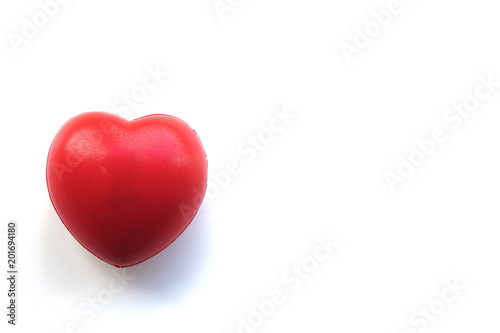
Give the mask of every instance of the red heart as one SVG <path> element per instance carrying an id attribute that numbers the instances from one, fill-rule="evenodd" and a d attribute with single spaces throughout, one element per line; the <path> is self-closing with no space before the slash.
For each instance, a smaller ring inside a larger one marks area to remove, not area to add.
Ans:
<path id="1" fill-rule="evenodd" d="M 207 159 L 202 144 L 195 131 L 180 119 L 165 115 L 151 115 L 131 121 L 103 112 L 89 112 L 76 116 L 65 123 L 54 138 L 48 154 L 46 175 L 49 194 L 55 210 L 66 227 L 79 243 L 96 256 L 108 263 L 118 267 L 125 267 L 137 264 L 155 255 L 171 244 L 184 230 L 196 215 L 205 194 L 207 183 Z"/>

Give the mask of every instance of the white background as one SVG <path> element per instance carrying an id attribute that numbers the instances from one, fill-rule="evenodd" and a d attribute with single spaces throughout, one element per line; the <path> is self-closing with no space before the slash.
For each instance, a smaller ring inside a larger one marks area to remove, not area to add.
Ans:
<path id="1" fill-rule="evenodd" d="M 221 18 L 210 1 L 69 1 L 46 24 L 16 52 L 8 36 L 22 33 L 23 17 L 30 19 L 42 9 L 36 0 L 3 1 L 0 6 L 0 157 L 0 218 L 3 234 L 0 266 L 6 271 L 5 229 L 8 220 L 18 220 L 18 326 L 6 325 L 6 281 L 1 282 L 1 332 L 62 332 L 74 322 L 82 332 L 237 332 L 240 317 L 246 320 L 257 310 L 253 302 L 268 299 L 275 288 L 283 291 L 287 298 L 253 332 L 418 332 L 498 332 L 500 286 L 498 226 L 500 217 L 499 200 L 500 87 L 456 130 L 442 119 L 446 110 L 474 93 L 481 75 L 500 81 L 500 59 L 498 5 L 492 0 L 458 1 L 401 0 L 401 11 L 348 62 L 339 45 L 353 42 L 357 31 L 373 20 L 369 13 L 387 8 L 389 1 L 331 1 L 242 0 Z M 91 299 L 104 296 L 116 269 L 92 256 L 71 237 L 52 208 L 45 185 L 45 163 L 49 145 L 60 126 L 71 117 L 85 111 L 112 111 L 112 102 L 141 83 L 148 67 L 169 71 L 169 77 L 124 117 L 131 119 L 153 113 L 166 113 L 185 119 L 198 133 L 207 151 L 211 174 L 222 171 L 230 160 L 237 160 L 243 170 L 205 204 L 189 228 L 171 247 L 144 263 L 125 270 L 135 278 L 92 316 L 77 313 Z M 384 172 L 397 172 L 399 155 L 407 158 L 416 148 L 414 141 L 429 138 L 434 128 L 444 128 L 448 138 L 393 192 L 384 178 Z M 297 117 L 249 162 L 237 147 L 267 127 L 275 109 L 286 106 Z M 283 277 L 293 265 L 308 262 L 317 245 L 317 237 L 337 239 L 342 245 L 293 291 Z M 424 328 L 408 321 L 420 307 L 438 306 L 448 278 L 468 287 Z"/>

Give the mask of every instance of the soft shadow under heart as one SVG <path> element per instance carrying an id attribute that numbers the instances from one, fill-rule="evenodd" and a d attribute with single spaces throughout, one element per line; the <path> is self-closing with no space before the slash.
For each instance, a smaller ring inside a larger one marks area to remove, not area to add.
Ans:
<path id="1" fill-rule="evenodd" d="M 153 257 L 137 265 L 122 269 L 126 270 L 126 274 L 135 278 L 129 282 L 128 287 L 139 292 L 150 292 L 155 295 L 168 295 L 168 298 L 186 297 L 188 293 L 192 292 L 203 272 L 207 267 L 207 263 L 211 253 L 210 220 L 207 205 L 202 205 L 196 217 L 181 235 L 167 248 Z M 45 221 L 47 225 L 47 233 L 42 251 L 52 258 L 48 259 L 66 267 L 61 267 L 62 270 L 67 272 L 68 279 L 72 274 L 84 275 L 92 280 L 92 275 L 109 275 L 110 270 L 120 270 L 103 262 L 77 243 L 63 225 L 49 202 Z"/>
<path id="2" fill-rule="evenodd" d="M 210 240 L 210 221 L 208 209 L 202 206 L 202 207 L 194 219 L 185 231 L 167 248 L 155 256 L 137 265 L 127 268 L 127 274 L 135 276 L 135 279 L 131 281 L 131 287 L 143 290 L 148 290 L 155 293 L 160 292 L 169 297 L 184 296 L 191 290 L 193 286 L 201 276 L 209 260 L 211 247 Z"/>

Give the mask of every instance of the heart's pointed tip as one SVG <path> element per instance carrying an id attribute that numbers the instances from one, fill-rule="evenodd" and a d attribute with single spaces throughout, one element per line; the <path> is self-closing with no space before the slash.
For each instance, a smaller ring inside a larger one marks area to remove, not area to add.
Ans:
<path id="1" fill-rule="evenodd" d="M 116 264 L 108 262 L 99 258 L 100 259 L 106 263 L 110 265 L 120 269 L 132 267 L 140 263 L 140 262 L 133 263 L 129 264 Z"/>

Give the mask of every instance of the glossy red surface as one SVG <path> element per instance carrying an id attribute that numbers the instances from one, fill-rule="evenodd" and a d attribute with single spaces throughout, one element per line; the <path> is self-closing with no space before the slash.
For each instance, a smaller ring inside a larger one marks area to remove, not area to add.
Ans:
<path id="1" fill-rule="evenodd" d="M 88 112 L 70 119 L 58 132 L 50 148 L 47 161 L 47 186 L 52 203 L 62 222 L 79 243 L 96 256 L 108 263 L 118 267 L 125 267 L 137 264 L 153 256 L 168 246 L 184 231 L 196 214 L 205 194 L 207 182 L 207 159 L 202 144 L 195 131 L 180 119 L 165 115 L 152 115 L 129 121 L 117 116 L 101 112 Z"/>

